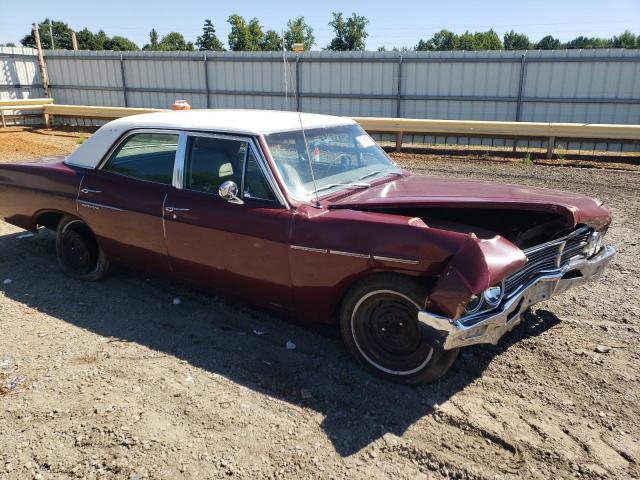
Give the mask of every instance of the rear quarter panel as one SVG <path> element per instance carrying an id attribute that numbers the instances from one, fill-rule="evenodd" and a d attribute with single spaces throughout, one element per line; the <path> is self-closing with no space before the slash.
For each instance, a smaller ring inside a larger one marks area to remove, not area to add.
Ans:
<path id="1" fill-rule="evenodd" d="M 72 214 L 76 214 L 76 201 L 78 190 L 82 177 L 82 172 L 65 165 L 60 158 L 46 158 L 33 163 L 24 163 L 4 164 L 0 165 L 0 217 L 7 222 L 27 230 L 35 230 L 37 216 L 44 212 L 56 212 Z"/>

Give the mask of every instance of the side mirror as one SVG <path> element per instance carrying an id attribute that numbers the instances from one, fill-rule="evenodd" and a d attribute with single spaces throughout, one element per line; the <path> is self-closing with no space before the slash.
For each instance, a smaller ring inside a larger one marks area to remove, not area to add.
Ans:
<path id="1" fill-rule="evenodd" d="M 238 197 L 238 187 L 236 183 L 229 180 L 222 183 L 219 188 L 219 196 L 226 200 L 230 203 L 239 204 L 244 204 L 244 201 Z"/>

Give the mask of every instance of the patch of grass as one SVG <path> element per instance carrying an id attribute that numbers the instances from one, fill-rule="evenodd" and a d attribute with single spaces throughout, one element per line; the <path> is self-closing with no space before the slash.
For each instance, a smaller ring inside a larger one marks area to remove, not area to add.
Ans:
<path id="1" fill-rule="evenodd" d="M 528 151 L 522 159 L 522 163 L 526 165 L 533 165 L 534 163 L 533 159 L 531 157 L 530 151 L 529 153 Z"/>

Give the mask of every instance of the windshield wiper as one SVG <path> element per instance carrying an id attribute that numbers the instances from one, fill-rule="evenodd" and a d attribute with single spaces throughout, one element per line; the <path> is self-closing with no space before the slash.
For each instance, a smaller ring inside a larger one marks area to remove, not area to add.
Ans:
<path id="1" fill-rule="evenodd" d="M 376 170 L 369 173 L 358 178 L 358 180 L 363 180 L 363 179 L 377 175 L 384 172 L 379 170 Z M 383 173 L 387 174 L 391 174 L 399 176 L 402 176 L 402 173 L 398 172 L 395 172 L 389 171 Z"/>
<path id="2" fill-rule="evenodd" d="M 320 191 L 329 189 L 342 186 L 344 187 L 359 188 L 368 188 L 371 186 L 369 183 L 361 182 L 355 182 L 351 183 L 340 183 L 330 184 L 317 189 L 317 191 Z"/>
<path id="3" fill-rule="evenodd" d="M 366 178 L 374 176 L 378 174 L 383 173 L 379 170 L 376 170 L 369 173 L 358 178 L 358 180 L 362 180 Z"/>

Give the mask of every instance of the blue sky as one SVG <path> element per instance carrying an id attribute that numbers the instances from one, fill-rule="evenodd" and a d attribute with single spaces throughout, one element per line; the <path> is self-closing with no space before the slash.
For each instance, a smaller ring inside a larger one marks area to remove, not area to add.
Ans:
<path id="1" fill-rule="evenodd" d="M 328 24 L 332 11 L 341 11 L 348 15 L 354 12 L 369 18 L 367 48 L 374 51 L 379 46 L 393 47 L 414 46 L 420 38 L 428 38 L 436 31 L 445 28 L 458 32 L 494 29 L 501 35 L 512 28 L 529 35 L 534 41 L 549 33 L 565 41 L 579 35 L 608 37 L 628 29 L 640 34 L 640 0 L 457 0 L 351 1 L 249 1 L 135 0 L 82 1 L 70 0 L 31 0 L 27 1 L 0 0 L 0 43 L 19 42 L 20 38 L 29 32 L 31 24 L 48 16 L 64 21 L 77 30 L 87 27 L 94 31 L 102 28 L 109 35 L 123 35 L 141 45 L 147 42 L 149 29 L 156 28 L 161 35 L 173 30 L 183 33 L 188 40 L 194 41 L 199 34 L 204 18 L 211 18 L 221 39 L 225 44 L 229 30 L 226 20 L 230 14 L 237 13 L 247 18 L 257 17 L 265 28 L 281 31 L 289 18 L 304 15 L 308 23 L 314 27 L 317 43 L 314 49 L 325 47 L 333 36 Z"/>

